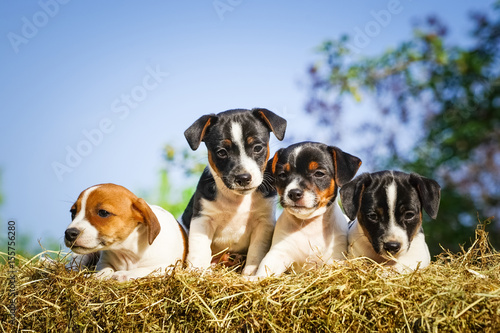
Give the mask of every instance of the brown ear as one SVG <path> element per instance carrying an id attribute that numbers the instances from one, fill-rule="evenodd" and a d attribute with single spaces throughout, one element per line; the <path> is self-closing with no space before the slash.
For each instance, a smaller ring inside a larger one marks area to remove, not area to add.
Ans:
<path id="1" fill-rule="evenodd" d="M 192 150 L 196 150 L 199 146 L 207 132 L 210 126 L 214 124 L 217 120 L 217 116 L 214 114 L 208 114 L 210 115 L 205 115 L 201 117 L 192 124 L 184 133 L 186 139 Z"/>
<path id="2" fill-rule="evenodd" d="M 150 245 L 151 245 L 160 232 L 161 228 L 160 224 L 156 216 L 153 212 L 149 205 L 148 205 L 144 199 L 139 198 L 133 203 L 133 208 L 137 210 L 143 218 L 143 221 L 146 225 L 148 229 L 148 241 Z"/>

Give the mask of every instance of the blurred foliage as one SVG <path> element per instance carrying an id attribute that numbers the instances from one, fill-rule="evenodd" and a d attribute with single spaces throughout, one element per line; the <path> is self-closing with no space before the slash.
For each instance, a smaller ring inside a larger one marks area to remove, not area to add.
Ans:
<path id="1" fill-rule="evenodd" d="M 306 109 L 307 113 L 317 118 L 319 125 L 328 128 L 332 140 L 340 144 L 344 141 L 354 142 L 361 148 L 358 152 L 364 163 L 372 170 L 387 168 L 416 172 L 436 180 L 442 185 L 442 202 L 437 220 L 423 224 L 432 254 L 441 252 L 439 244 L 448 249 L 459 250 L 459 244 L 467 243 L 473 234 L 477 220 L 499 215 L 500 209 L 500 5 L 497 1 L 489 15 L 474 12 L 470 16 L 473 28 L 466 46 L 452 44 L 448 34 L 448 28 L 436 17 L 432 16 L 415 26 L 412 38 L 379 55 L 364 57 L 356 56 L 349 36 L 325 42 L 319 48 L 320 61 L 309 68 L 310 94 Z M 492 243 L 498 248 L 500 244 L 500 227 L 496 218 L 497 224 L 489 227 Z M 360 101 L 373 106 L 373 114 L 357 113 L 356 104 Z"/>
<path id="2" fill-rule="evenodd" d="M 181 216 L 196 188 L 197 182 L 205 167 L 205 159 L 200 159 L 198 155 L 194 154 L 188 149 L 180 150 L 171 145 L 166 145 L 163 152 L 163 156 L 165 161 L 164 167 L 160 171 L 160 177 L 159 186 L 156 192 L 156 197 L 147 196 L 150 201 L 162 207 L 170 212 L 177 218 Z M 182 179 L 182 182 L 176 184 L 176 179 Z"/>

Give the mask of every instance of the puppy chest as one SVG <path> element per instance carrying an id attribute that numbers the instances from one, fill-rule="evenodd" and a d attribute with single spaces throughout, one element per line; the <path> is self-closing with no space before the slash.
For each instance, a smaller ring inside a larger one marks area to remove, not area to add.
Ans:
<path id="1" fill-rule="evenodd" d="M 272 203 L 262 198 L 255 198 L 248 196 L 238 204 L 224 200 L 208 201 L 202 202 L 203 206 L 202 214 L 207 218 L 214 232 L 212 240 L 212 252 L 222 251 L 228 247 L 230 251 L 241 252 L 246 252 L 249 246 L 251 233 L 259 223 L 265 223 L 274 224 L 274 211 Z"/>
<path id="2" fill-rule="evenodd" d="M 319 258 L 326 256 L 330 256 L 332 252 L 334 245 L 334 235 L 327 233 L 322 232 L 321 228 L 305 228 L 296 234 L 296 245 L 299 250 L 303 252 L 304 257 Z"/>

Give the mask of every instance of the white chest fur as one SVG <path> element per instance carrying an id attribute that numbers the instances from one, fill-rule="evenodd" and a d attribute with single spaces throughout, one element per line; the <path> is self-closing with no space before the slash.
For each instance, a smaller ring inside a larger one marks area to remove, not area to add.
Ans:
<path id="1" fill-rule="evenodd" d="M 232 252 L 246 253 L 249 247 L 251 231 L 260 223 L 274 223 L 274 211 L 275 198 L 264 198 L 258 191 L 248 195 L 238 195 L 236 196 L 232 193 L 220 193 L 215 201 L 211 201 L 202 199 L 202 212 L 213 232 L 213 235 L 211 247 L 214 254 L 227 249 Z"/>

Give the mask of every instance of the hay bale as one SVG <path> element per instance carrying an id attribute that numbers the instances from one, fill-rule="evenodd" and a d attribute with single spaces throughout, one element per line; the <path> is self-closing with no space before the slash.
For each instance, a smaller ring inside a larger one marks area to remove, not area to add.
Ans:
<path id="1" fill-rule="evenodd" d="M 160 278 L 147 278 L 125 283 L 110 281 L 99 281 L 85 276 L 86 272 L 66 272 L 62 260 L 53 268 L 47 269 L 37 261 L 20 258 L 16 282 L 17 302 L 16 322 L 13 328 L 9 322 L 10 317 L 7 306 L 1 306 L 0 327 L 4 332 L 20 330 L 70 332 L 110 332 L 164 331 L 173 332 L 280 331 L 293 332 L 312 331 L 317 332 L 358 331 L 489 332 L 500 332 L 500 254 L 490 247 L 483 223 L 477 230 L 475 242 L 470 248 L 457 253 L 445 251 L 427 268 L 405 275 L 391 273 L 366 260 L 352 260 L 341 266 L 330 266 L 314 271 L 269 278 L 256 282 L 248 281 L 236 273 L 222 267 L 209 274 L 202 275 L 178 269 L 170 275 Z M 9 304 L 9 274 L 7 265 L 0 266 L 1 304 Z"/>

